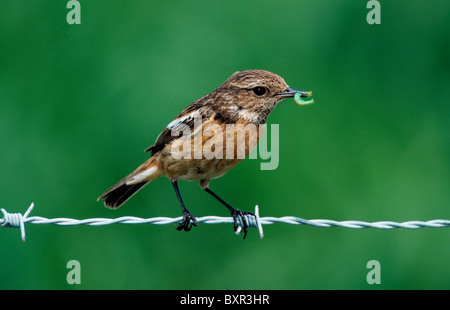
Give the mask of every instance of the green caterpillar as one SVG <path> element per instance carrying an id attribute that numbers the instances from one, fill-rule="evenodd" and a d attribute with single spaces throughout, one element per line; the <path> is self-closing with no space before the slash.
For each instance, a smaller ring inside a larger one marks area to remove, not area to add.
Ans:
<path id="1" fill-rule="evenodd" d="M 314 103 L 314 99 L 312 99 L 312 98 L 308 100 L 305 98 L 309 98 L 312 96 L 312 91 L 311 91 L 309 92 L 308 93 L 308 97 L 301 97 L 300 93 L 296 93 L 294 96 L 294 99 L 297 105 L 301 106 L 305 106 L 310 105 Z"/>

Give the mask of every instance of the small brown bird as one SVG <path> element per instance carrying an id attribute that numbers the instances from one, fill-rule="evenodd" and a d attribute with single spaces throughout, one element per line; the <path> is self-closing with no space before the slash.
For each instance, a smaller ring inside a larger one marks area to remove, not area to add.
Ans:
<path id="1" fill-rule="evenodd" d="M 234 220 L 234 231 L 239 225 L 239 217 L 243 225 L 244 239 L 247 233 L 247 226 L 244 216 L 253 212 L 242 211 L 233 207 L 218 196 L 209 187 L 209 179 L 218 178 L 234 167 L 244 159 L 256 145 L 260 137 L 261 131 L 251 132 L 247 127 L 265 125 L 268 116 L 278 103 L 286 98 L 293 97 L 297 92 L 302 97 L 309 97 L 312 93 L 291 89 L 279 75 L 263 70 L 249 70 L 235 73 L 214 91 L 199 99 L 184 109 L 160 134 L 153 145 L 144 151 L 151 151 L 151 157 L 134 171 L 107 190 L 98 200 L 105 199 L 105 206 L 109 208 L 118 208 L 139 190 L 151 181 L 162 176 L 167 176 L 172 184 L 182 209 L 183 219 L 176 229 L 189 231 L 192 225 L 197 226 L 196 217 L 186 209 L 176 181 L 181 180 L 198 180 L 201 188 L 215 198 L 229 209 Z M 240 134 L 246 138 L 238 140 Z M 230 125 L 233 131 L 229 131 Z"/>

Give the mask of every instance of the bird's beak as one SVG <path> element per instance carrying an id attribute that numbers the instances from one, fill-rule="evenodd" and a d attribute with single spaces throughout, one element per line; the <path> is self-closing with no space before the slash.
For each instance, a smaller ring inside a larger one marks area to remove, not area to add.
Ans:
<path id="1" fill-rule="evenodd" d="M 282 92 L 278 93 L 277 95 L 282 98 L 289 98 L 294 97 L 296 93 L 300 93 L 300 97 L 308 97 L 312 96 L 312 91 L 307 92 L 298 90 L 288 87 L 287 89 Z"/>

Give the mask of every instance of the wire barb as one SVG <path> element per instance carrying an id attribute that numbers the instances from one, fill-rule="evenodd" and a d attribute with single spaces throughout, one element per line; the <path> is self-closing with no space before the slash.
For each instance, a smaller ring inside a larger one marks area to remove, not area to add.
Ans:
<path id="1" fill-rule="evenodd" d="M 320 228 L 340 227 L 354 229 L 374 228 L 387 230 L 400 228 L 409 229 L 450 227 L 450 220 L 439 219 L 427 221 L 409 221 L 400 223 L 389 221 L 382 221 L 369 223 L 361 221 L 338 221 L 323 219 L 308 220 L 296 217 L 288 216 L 278 218 L 274 217 L 266 217 L 260 218 L 258 205 L 256 205 L 254 215 L 246 215 L 244 216 L 248 226 L 258 228 L 261 240 L 264 237 L 262 225 L 269 225 L 279 223 L 298 225 L 308 225 Z M 31 204 L 23 216 L 21 213 L 9 213 L 2 208 L 3 217 L 0 221 L 1 227 L 7 227 L 20 228 L 23 242 L 26 238 L 25 231 L 25 223 L 34 224 L 50 224 L 62 226 L 87 225 L 88 226 L 101 226 L 115 224 L 143 224 L 164 225 L 182 222 L 182 217 L 172 218 L 165 217 L 143 218 L 129 216 L 121 217 L 115 219 L 101 218 L 94 218 L 81 220 L 66 218 L 58 218 L 50 219 L 38 216 L 28 217 L 34 207 L 34 203 Z M 233 225 L 234 221 L 232 217 L 205 216 L 196 219 L 198 223 L 213 224 L 229 223 Z M 236 233 L 239 234 L 244 223 L 240 222 Z"/>
<path id="2" fill-rule="evenodd" d="M 34 207 L 34 203 L 31 203 L 31 204 L 23 216 L 21 213 L 9 213 L 4 209 L 2 207 L 1 212 L 3 213 L 4 217 L 0 222 L 1 223 L 1 227 L 5 227 L 20 228 L 21 232 L 22 239 L 25 243 L 26 238 L 25 229 L 24 223 L 26 222 L 28 216 L 33 209 Z"/>

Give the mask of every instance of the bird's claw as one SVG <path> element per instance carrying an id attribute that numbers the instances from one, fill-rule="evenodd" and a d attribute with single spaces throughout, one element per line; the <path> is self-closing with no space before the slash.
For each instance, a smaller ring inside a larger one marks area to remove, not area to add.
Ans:
<path id="1" fill-rule="evenodd" d="M 231 212 L 234 222 L 234 231 L 236 232 L 238 231 L 238 227 L 241 227 L 241 222 L 242 224 L 242 228 L 244 231 L 244 235 L 243 239 L 245 239 L 247 235 L 248 229 L 248 224 L 245 215 L 250 215 L 254 216 L 254 213 L 249 211 L 242 211 L 237 209 L 233 209 Z"/>
<path id="2" fill-rule="evenodd" d="M 179 231 L 183 230 L 186 231 L 190 231 L 192 227 L 192 225 L 194 226 L 198 226 L 198 224 L 195 216 L 191 213 L 187 211 L 185 212 L 183 212 L 183 218 L 176 228 Z"/>

